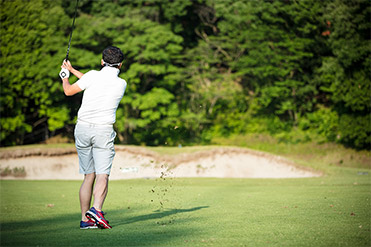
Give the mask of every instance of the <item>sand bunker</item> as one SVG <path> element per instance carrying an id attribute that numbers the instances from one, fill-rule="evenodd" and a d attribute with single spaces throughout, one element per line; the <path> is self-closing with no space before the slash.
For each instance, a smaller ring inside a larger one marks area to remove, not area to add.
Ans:
<path id="1" fill-rule="evenodd" d="M 306 169 L 300 168 L 293 163 L 281 157 L 241 148 L 217 148 L 205 151 L 201 151 L 193 153 L 186 153 L 178 155 L 160 155 L 145 148 L 126 146 L 116 146 L 116 153 L 110 178 L 114 180 L 121 179 L 146 178 L 158 178 L 162 176 L 173 177 L 206 177 L 229 178 L 289 178 L 312 177 L 319 176 L 322 174 Z M 84 176 L 78 173 L 78 160 L 76 152 L 74 148 L 64 149 L 58 149 L 42 148 L 44 149 L 0 151 L 0 159 L 1 179 L 30 179 L 34 180 L 47 179 L 56 179 L 81 180 Z"/>

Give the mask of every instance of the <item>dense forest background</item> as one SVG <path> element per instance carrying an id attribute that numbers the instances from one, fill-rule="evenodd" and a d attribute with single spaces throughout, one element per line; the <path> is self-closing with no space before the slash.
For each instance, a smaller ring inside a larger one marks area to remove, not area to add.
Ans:
<path id="1" fill-rule="evenodd" d="M 253 133 L 269 134 L 285 142 L 303 142 L 307 141 L 336 142 L 358 149 L 369 149 L 371 144 L 370 96 L 371 92 L 370 73 L 371 65 L 370 48 L 370 35 L 371 5 L 369 0 L 282 0 L 278 1 L 248 0 L 243 1 L 233 0 L 124 0 L 102 1 L 80 0 L 69 58 L 74 67 L 84 72 L 94 69 L 99 71 L 102 50 L 111 44 L 123 49 L 125 59 L 120 76 L 128 82 L 128 87 L 118 109 L 115 127 L 118 134 L 117 142 L 124 144 L 165 145 L 208 143 L 214 138 Z M 1 146 L 38 143 L 57 135 L 72 136 L 77 113 L 82 99 L 82 93 L 72 97 L 65 97 L 58 73 L 66 53 L 76 1 L 50 0 L 1 0 L 1 56 L 0 60 L 1 98 L 0 102 L 1 124 Z M 70 81 L 75 82 L 76 78 L 72 76 Z"/>

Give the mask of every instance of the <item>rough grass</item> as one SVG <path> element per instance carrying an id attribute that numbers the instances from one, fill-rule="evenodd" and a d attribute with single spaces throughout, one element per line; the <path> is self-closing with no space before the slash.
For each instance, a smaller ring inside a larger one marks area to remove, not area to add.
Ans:
<path id="1" fill-rule="evenodd" d="M 37 149 L 56 148 L 71 148 L 75 147 L 75 144 L 73 143 L 54 143 L 50 144 L 35 144 L 27 145 L 15 146 L 5 147 L 1 147 L 0 150 L 7 151 L 17 150 L 24 149 L 24 150 L 29 149 Z"/>
<path id="2" fill-rule="evenodd" d="M 345 169 L 342 175 L 303 179 L 171 179 L 111 181 L 109 194 L 104 207 L 113 229 L 109 230 L 79 230 L 80 217 L 78 197 L 79 181 L 0 181 L 1 203 L 1 246 L 84 246 L 92 244 L 99 246 L 353 246 L 370 246 L 370 174 L 358 174 L 355 169 Z"/>

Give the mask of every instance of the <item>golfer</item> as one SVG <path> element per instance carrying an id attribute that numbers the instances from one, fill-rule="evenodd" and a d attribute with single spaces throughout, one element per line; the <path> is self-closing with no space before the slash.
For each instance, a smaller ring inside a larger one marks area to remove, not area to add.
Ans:
<path id="1" fill-rule="evenodd" d="M 60 76 L 63 82 L 64 93 L 69 97 L 84 90 L 81 107 L 78 112 L 77 123 L 75 127 L 75 143 L 79 159 L 79 172 L 84 175 L 84 180 L 79 191 L 79 195 L 82 218 L 80 225 L 81 229 L 97 228 L 108 229 L 112 228 L 104 217 L 102 207 L 108 191 L 108 182 L 114 156 L 115 156 L 114 141 L 116 133 L 112 127 L 116 119 L 116 111 L 125 91 L 127 85 L 126 81 L 118 77 L 123 59 L 123 53 L 118 47 L 111 46 L 104 49 L 102 56 L 101 65 L 104 67 L 99 71 L 92 70 L 84 74 L 74 69 L 69 61 L 64 60 L 61 69 Z M 80 79 L 77 82 L 71 85 L 69 81 L 70 72 Z M 92 196 L 94 194 L 94 199 L 92 207 L 90 209 Z"/>

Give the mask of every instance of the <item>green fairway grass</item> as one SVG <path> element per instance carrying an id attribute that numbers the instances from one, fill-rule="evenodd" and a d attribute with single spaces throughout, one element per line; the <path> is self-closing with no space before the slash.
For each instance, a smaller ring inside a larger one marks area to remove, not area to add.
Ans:
<path id="1" fill-rule="evenodd" d="M 370 221 L 371 217 L 370 198 L 370 176 L 368 171 L 351 168 L 338 168 L 342 172 L 318 178 L 290 179 L 148 179 L 110 181 L 109 193 L 103 209 L 113 228 L 109 230 L 92 229 L 86 230 L 79 230 L 80 215 L 78 198 L 79 181 L 1 181 L 1 246 L 186 246 L 370 246 Z"/>

